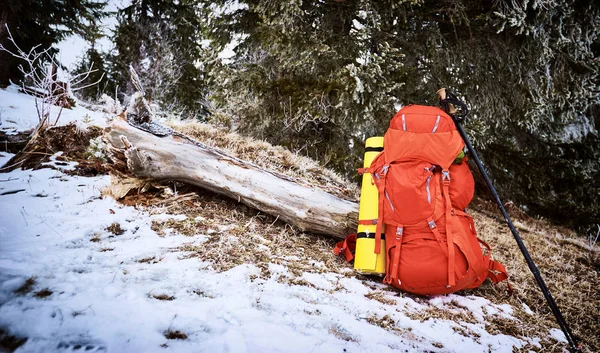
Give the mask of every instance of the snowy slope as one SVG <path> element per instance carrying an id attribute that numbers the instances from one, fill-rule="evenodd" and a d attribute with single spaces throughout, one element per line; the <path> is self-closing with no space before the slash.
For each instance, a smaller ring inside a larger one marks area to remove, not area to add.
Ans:
<path id="1" fill-rule="evenodd" d="M 11 85 L 5 89 L 0 89 L 0 131 L 8 133 L 14 133 L 33 129 L 39 122 L 36 106 L 36 98 L 18 92 L 19 87 L 15 85 Z M 93 125 L 102 126 L 106 125 L 105 113 L 91 111 L 76 105 L 74 108 L 61 110 L 56 106 L 52 106 L 50 112 L 51 121 L 53 124 L 58 116 L 58 125 L 65 125 L 71 122 L 85 122 Z"/>
<path id="2" fill-rule="evenodd" d="M 225 272 L 216 272 L 202 259 L 185 257 L 177 248 L 189 241 L 189 237 L 173 234 L 161 236 L 152 229 L 152 219 L 185 218 L 181 215 L 155 214 L 122 205 L 110 198 L 102 198 L 100 191 L 110 183 L 110 176 L 88 178 L 70 176 L 53 169 L 17 170 L 0 175 L 0 332 L 28 339 L 16 352 L 53 352 L 85 350 L 99 352 L 485 352 L 512 352 L 514 347 L 522 347 L 525 342 L 510 336 L 489 334 L 485 329 L 485 315 L 495 314 L 513 320 L 511 306 L 493 304 L 481 297 L 449 295 L 419 301 L 399 295 L 374 281 L 369 283 L 338 273 L 304 273 L 301 278 L 311 285 L 293 285 L 277 279 L 287 276 L 288 269 L 284 265 L 269 264 L 269 278 L 261 277 L 259 268 L 252 264 L 244 264 Z M 30 129 L 37 120 L 31 99 L 14 92 L 0 90 L 0 109 L 11 112 L 2 118 L 12 130 Z M 412 319 L 410 313 L 418 313 L 428 307 L 442 307 L 450 303 L 471 312 L 477 323 L 437 319 Z M 65 120 L 81 118 L 86 115 L 101 120 L 97 113 L 77 107 Z M 374 285 L 384 293 L 388 304 L 366 297 Z M 106 229 L 117 222 L 124 231 L 120 236 Z M 184 333 L 188 338 L 174 340 L 175 333 Z M 0 165 L 9 158 L 9 154 L 1 153 Z"/>

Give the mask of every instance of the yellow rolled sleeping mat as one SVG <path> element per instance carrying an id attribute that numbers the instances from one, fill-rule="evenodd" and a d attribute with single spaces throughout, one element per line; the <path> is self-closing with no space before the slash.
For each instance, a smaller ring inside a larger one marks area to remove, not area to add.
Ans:
<path id="1" fill-rule="evenodd" d="M 354 268 L 357 272 L 364 274 L 368 274 L 385 275 L 386 261 L 385 257 L 386 251 L 384 234 L 382 233 L 381 249 L 379 254 L 374 253 L 375 244 L 376 225 L 374 221 L 373 224 L 358 224 L 357 237 L 355 253 Z M 364 173 L 363 175 L 359 207 L 359 221 L 370 221 L 378 219 L 378 190 L 372 181 L 372 177 L 370 173 Z M 368 168 L 373 160 L 383 149 L 384 137 L 371 137 L 366 140 L 365 147 L 364 163 L 363 167 Z"/>

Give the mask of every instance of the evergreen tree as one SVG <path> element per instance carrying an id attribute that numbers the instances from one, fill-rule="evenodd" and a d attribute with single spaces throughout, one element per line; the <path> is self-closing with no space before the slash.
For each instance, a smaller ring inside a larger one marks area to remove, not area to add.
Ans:
<path id="1" fill-rule="evenodd" d="M 92 100 L 98 100 L 103 93 L 107 93 L 107 86 L 109 81 L 108 74 L 106 67 L 106 55 L 97 51 L 97 50 L 93 44 L 86 52 L 84 56 L 77 65 L 74 74 L 84 74 L 85 79 L 78 85 L 81 89 L 77 90 L 77 94 L 85 99 Z"/>
<path id="2" fill-rule="evenodd" d="M 0 45 L 13 52 L 17 49 L 9 42 L 9 30 L 13 36 L 18 46 L 26 52 L 37 45 L 44 49 L 49 48 L 71 34 L 77 34 L 88 40 L 95 36 L 98 28 L 97 24 L 98 20 L 105 16 L 104 8 L 107 2 L 102 0 L 75 0 L 57 1 L 35 0 L 3 0 L 0 9 Z M 0 51 L 0 86 L 5 86 L 9 84 L 9 80 L 17 80 L 21 78 L 21 74 L 18 69 L 19 61 L 5 51 Z"/>
<path id="3" fill-rule="evenodd" d="M 207 26 L 213 26 L 212 46 L 217 53 L 239 40 L 235 56 L 229 64 L 213 67 L 213 100 L 234 117 L 240 130 L 319 159 L 340 170 L 354 170 L 359 160 L 359 153 L 355 153 L 366 137 L 377 132 L 376 122 L 388 118 L 398 100 L 388 93 L 397 88 L 400 80 L 394 80 L 403 73 L 397 50 L 383 43 L 372 42 L 372 28 L 360 23 L 370 20 L 362 3 L 353 1 L 343 2 L 292 2 L 246 1 L 238 10 L 226 11 L 233 5 L 225 0 L 217 18 L 208 21 Z M 222 33 L 234 33 L 228 36 Z"/>
<path id="4" fill-rule="evenodd" d="M 598 88 L 600 65 L 598 58 L 600 10 L 591 0 L 525 1 L 482 2 L 469 0 L 429 1 L 356 0 L 275 2 L 266 0 L 203 2 L 206 15 L 204 23 L 215 53 L 235 47 L 234 55 L 223 62 L 210 64 L 212 98 L 218 108 L 232 115 L 231 124 L 242 131 L 311 155 L 350 175 L 360 163 L 364 138 L 384 132 L 398 104 L 436 104 L 435 91 L 442 86 L 453 89 L 470 103 L 473 114 L 466 127 L 502 194 L 525 205 L 529 210 L 575 226 L 583 226 L 600 218 L 600 206 L 596 201 L 600 196 L 600 148 L 598 135 L 600 92 Z"/>
<path id="5" fill-rule="evenodd" d="M 131 5 L 118 12 L 118 25 L 114 34 L 115 50 L 111 57 L 111 73 L 120 91 L 130 95 L 134 90 L 129 79 L 129 65 L 133 67 L 140 77 L 148 98 L 170 109 L 183 109 L 192 114 L 204 112 L 204 89 L 202 73 L 195 62 L 201 56 L 200 31 L 195 3 L 191 0 L 182 0 L 177 2 L 160 0 L 134 0 Z"/>

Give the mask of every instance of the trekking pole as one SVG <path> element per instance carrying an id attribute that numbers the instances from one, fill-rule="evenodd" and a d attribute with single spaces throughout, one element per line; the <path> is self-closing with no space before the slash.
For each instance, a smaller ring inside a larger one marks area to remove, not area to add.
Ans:
<path id="1" fill-rule="evenodd" d="M 455 123 L 457 129 L 464 141 L 488 187 L 515 239 L 525 259 L 530 270 L 534 276 L 549 306 L 565 336 L 573 352 L 577 353 L 581 352 L 581 345 L 571 331 L 567 323 L 561 313 L 554 299 L 546 285 L 537 267 L 531 257 L 502 203 L 478 156 L 473 147 L 461 124 L 468 113 L 467 106 L 453 94 L 442 87 L 437 93 L 441 104 L 445 111 L 451 116 Z M 460 108 L 460 112 L 455 108 Z"/>

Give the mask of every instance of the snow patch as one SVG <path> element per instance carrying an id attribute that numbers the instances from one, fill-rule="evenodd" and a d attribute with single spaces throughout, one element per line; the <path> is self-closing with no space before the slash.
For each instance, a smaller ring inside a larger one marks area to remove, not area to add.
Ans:
<path id="1" fill-rule="evenodd" d="M 39 102 L 40 98 L 26 95 L 19 92 L 19 87 L 14 84 L 4 89 L 0 89 L 0 130 L 10 134 L 32 130 L 38 125 L 39 121 L 36 108 L 36 98 Z M 104 113 L 91 111 L 82 107 L 76 106 L 71 109 L 63 109 L 60 113 L 60 117 L 57 125 L 62 126 L 74 122 L 78 122 L 79 126 L 83 124 L 103 127 L 107 126 L 107 121 L 108 115 Z M 60 107 L 56 106 L 51 106 L 51 122 L 54 122 L 60 111 Z"/>
<path id="2" fill-rule="evenodd" d="M 550 337 L 559 342 L 565 343 L 569 343 L 568 342 L 564 334 L 564 332 L 559 329 L 555 328 L 554 328 L 549 331 L 549 333 Z"/>
<path id="3" fill-rule="evenodd" d="M 224 272 L 213 272 L 209 262 L 195 257 L 189 258 L 177 249 L 190 242 L 190 237 L 172 233 L 160 237 L 152 228 L 152 221 L 170 219 L 185 220 L 187 216 L 165 214 L 151 215 L 142 210 L 119 204 L 114 199 L 102 197 L 101 190 L 111 184 L 109 175 L 90 178 L 66 175 L 62 170 L 16 170 L 3 174 L 0 191 L 17 190 L 22 191 L 0 196 L 0 323 L 10 335 L 29 338 L 19 352 L 37 352 L 74 351 L 77 346 L 93 352 L 160 352 L 168 350 L 179 352 L 372 352 L 382 353 L 403 351 L 418 352 L 511 352 L 525 343 L 511 336 L 489 334 L 482 323 L 457 323 L 474 331 L 477 337 L 466 337 L 456 332 L 457 322 L 442 319 L 412 320 L 408 314 L 434 306 L 441 308 L 451 302 L 457 305 L 453 310 L 470 310 L 479 321 L 492 314 L 511 317 L 512 311 L 508 305 L 494 305 L 484 298 L 453 295 L 435 297 L 421 303 L 374 280 L 346 276 L 342 273 L 328 273 L 326 263 L 314 262 L 320 273 L 295 273 L 282 264 L 270 263 L 264 272 L 252 264 L 243 264 Z M 29 121 L 38 123 L 32 98 L 2 89 L 0 105 L 21 112 L 13 116 L 12 129 L 31 127 Z M 186 340 L 168 339 L 167 332 L 185 332 Z M 17 292 L 29 278 L 35 278 L 30 289 Z M 108 227 L 116 223 L 125 231 L 115 235 Z M 43 297 L 35 295 L 43 290 L 49 291 Z M 221 225 L 223 233 L 233 225 Z M 81 109 L 79 113 L 94 114 Z M 2 161 L 11 157 L 3 154 Z"/>

